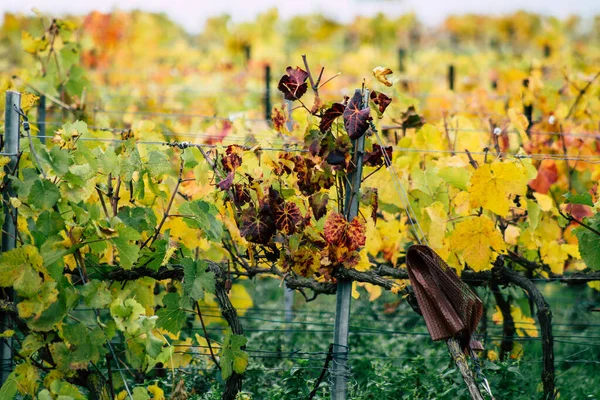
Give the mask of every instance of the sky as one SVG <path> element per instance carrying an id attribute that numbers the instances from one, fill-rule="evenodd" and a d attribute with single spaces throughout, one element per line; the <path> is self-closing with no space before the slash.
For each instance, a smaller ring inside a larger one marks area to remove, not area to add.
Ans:
<path id="1" fill-rule="evenodd" d="M 347 22 L 357 15 L 371 15 L 381 11 L 392 16 L 407 12 L 414 11 L 422 21 L 429 25 L 441 23 L 445 17 L 451 14 L 460 14 L 469 12 L 491 14 L 509 13 L 521 9 L 534 12 L 562 17 L 572 14 L 576 14 L 587 17 L 600 13 L 600 0 L 441 0 L 168 0 L 104 0 L 84 1 L 62 0 L 0 0 L 0 11 L 3 15 L 6 11 L 28 13 L 35 7 L 46 13 L 57 15 L 65 13 L 83 14 L 93 10 L 110 11 L 116 8 L 123 10 L 140 9 L 147 11 L 164 12 L 192 33 L 196 33 L 202 29 L 203 22 L 207 17 L 228 13 L 237 21 L 251 20 L 259 13 L 276 6 L 283 18 L 299 14 L 318 12 Z"/>

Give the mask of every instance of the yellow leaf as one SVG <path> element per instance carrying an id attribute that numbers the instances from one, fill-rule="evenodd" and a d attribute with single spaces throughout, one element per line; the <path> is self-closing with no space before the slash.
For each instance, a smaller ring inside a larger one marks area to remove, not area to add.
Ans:
<path id="1" fill-rule="evenodd" d="M 474 171 L 469 184 L 470 203 L 473 208 L 482 207 L 504 217 L 508 213 L 512 203 L 512 199 L 517 195 L 524 196 L 526 192 L 528 180 L 522 165 L 512 162 L 503 162 L 499 161 L 491 164 L 484 164 Z"/>
<path id="2" fill-rule="evenodd" d="M 190 354 L 190 351 L 192 343 L 192 338 L 188 337 L 183 341 L 179 341 L 173 342 L 172 347 L 175 350 L 171 353 L 171 357 L 168 363 L 168 367 L 174 369 L 188 366 L 192 360 L 192 354 Z"/>
<path id="3" fill-rule="evenodd" d="M 534 191 L 533 195 L 535 198 L 542 211 L 549 211 L 554 207 L 554 203 L 552 198 L 548 195 L 542 194 Z"/>
<path id="4" fill-rule="evenodd" d="M 389 68 L 378 66 L 373 69 L 373 74 L 378 81 L 384 84 L 389 87 L 393 86 L 392 82 L 387 79 L 387 76 L 393 73 L 393 71 Z"/>
<path id="5" fill-rule="evenodd" d="M 497 352 L 493 350 L 489 350 L 487 354 L 487 356 L 488 360 L 492 362 L 497 361 L 499 357 Z"/>
<path id="6" fill-rule="evenodd" d="M 447 215 L 446 209 L 442 203 L 437 201 L 424 209 L 430 221 L 427 238 L 430 246 L 435 250 L 437 250 L 443 247 L 443 241 L 446 233 Z"/>
<path id="7" fill-rule="evenodd" d="M 352 298 L 356 299 L 360 298 L 360 294 L 358 290 L 357 289 L 358 284 L 355 280 L 352 284 L 352 294 L 351 292 Z"/>
<path id="8" fill-rule="evenodd" d="M 362 282 L 354 282 L 352 290 L 352 297 L 356 299 L 360 298 L 360 294 L 357 289 L 359 287 L 363 287 L 369 294 L 369 301 L 373 301 L 380 297 L 382 293 L 382 287 L 368 283 Z"/>
<path id="9" fill-rule="evenodd" d="M 529 124 L 528 120 L 523 113 L 521 113 L 517 107 L 511 107 L 508 111 L 508 116 L 511 122 L 511 126 L 518 131 L 522 142 L 524 144 L 529 142 L 529 139 L 527 135 L 526 130 Z"/>
<path id="10" fill-rule="evenodd" d="M 198 352 L 207 356 L 211 355 L 210 354 L 210 350 L 208 346 L 208 343 L 205 337 L 200 335 L 196 332 L 195 337 L 195 338 L 199 346 L 198 348 Z M 220 346 L 217 342 L 211 341 L 211 346 L 215 354 L 219 353 Z M 214 363 L 212 357 L 206 357 L 205 359 L 210 363 Z"/>
<path id="11" fill-rule="evenodd" d="M 460 191 L 452 200 L 452 205 L 454 212 L 460 216 L 467 216 L 470 212 L 471 209 L 470 204 L 470 200 L 469 193 L 465 191 Z"/>
<path id="12" fill-rule="evenodd" d="M 164 393 L 164 391 L 156 384 L 150 386 L 149 385 L 147 389 L 149 393 L 153 395 L 153 399 L 156 400 L 164 400 L 166 399 Z"/>
<path id="13" fill-rule="evenodd" d="M 520 228 L 514 225 L 508 225 L 504 233 L 505 242 L 510 245 L 517 245 L 519 236 L 520 236 L 521 230 Z"/>
<path id="14" fill-rule="evenodd" d="M 447 146 L 446 139 L 443 137 L 442 132 L 434 125 L 428 123 L 424 125 L 417 131 L 414 143 L 414 148 L 433 150 L 446 150 Z"/>
<path id="15" fill-rule="evenodd" d="M 600 292 L 600 281 L 596 281 L 594 282 L 588 282 L 588 286 L 591 288 L 596 290 Z"/>
<path id="16" fill-rule="evenodd" d="M 511 306 L 511 314 L 513 318 L 515 325 L 517 335 L 522 337 L 526 336 L 533 337 L 538 337 L 538 331 L 534 319 L 529 317 L 524 316 L 520 307 Z"/>
<path id="17" fill-rule="evenodd" d="M 26 92 L 22 94 L 21 99 L 21 107 L 26 114 L 34 105 L 35 105 L 39 98 L 40 97 L 32 93 Z"/>
<path id="18" fill-rule="evenodd" d="M 34 38 L 26 31 L 22 31 L 21 36 L 21 43 L 25 52 L 32 54 L 36 54 L 38 51 L 42 51 L 46 49 L 48 43 L 45 37 L 41 38 Z"/>
<path id="19" fill-rule="evenodd" d="M 450 237 L 450 241 L 451 251 L 459 253 L 464 261 L 475 271 L 479 271 L 491 269 L 493 251 L 500 252 L 505 250 L 505 244 L 500 232 L 495 228 L 492 220 L 486 216 L 483 215 L 478 217 L 469 218 L 457 224 Z"/>
<path id="20" fill-rule="evenodd" d="M 368 270 L 371 268 L 371 264 L 368 257 L 367 250 L 364 248 L 360 250 L 359 254 L 360 258 L 358 263 L 354 268 L 355 270 L 363 272 Z"/>

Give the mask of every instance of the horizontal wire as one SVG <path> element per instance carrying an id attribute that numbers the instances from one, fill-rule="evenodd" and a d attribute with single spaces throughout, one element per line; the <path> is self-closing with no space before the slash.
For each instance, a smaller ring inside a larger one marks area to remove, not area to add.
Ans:
<path id="1" fill-rule="evenodd" d="M 592 139 L 600 139 L 600 132 L 561 132 L 539 131 L 530 131 L 528 135 L 545 136 L 554 136 L 577 137 Z M 453 133 L 462 132 L 484 133 L 488 135 L 494 134 L 486 128 L 476 129 L 478 128 L 459 128 L 457 129 L 449 127 L 448 131 Z M 61 126 L 65 124 L 65 121 L 40 121 L 38 122 L 30 122 L 35 125 L 44 125 Z M 116 131 L 122 131 L 132 129 L 131 127 L 115 128 L 91 126 L 87 126 L 90 129 Z M 156 132 L 167 135 L 197 135 L 194 133 L 160 132 Z M 398 130 L 403 128 L 400 126 L 388 126 L 384 125 L 380 128 L 383 130 Z M 233 122 L 236 118 L 231 119 L 218 117 L 207 117 L 207 118 Z M 257 122 L 272 122 L 269 120 L 257 120 L 238 118 L 244 121 Z M 519 131 L 513 130 L 503 131 L 508 134 L 516 135 L 520 135 Z M 177 117 L 184 114 L 160 114 Z M 252 134 L 250 131 L 248 134 Z M 230 135 L 225 136 L 229 137 Z"/>
<path id="2" fill-rule="evenodd" d="M 135 144 L 165 146 L 178 147 L 178 145 L 185 147 L 210 148 L 217 148 L 228 145 L 225 142 L 218 145 L 208 144 L 200 144 L 185 142 L 171 142 L 149 141 L 134 141 Z M 290 144 L 289 147 L 282 148 L 272 147 L 265 147 L 259 146 L 256 150 L 265 151 L 276 151 L 296 153 L 297 152 L 308 152 L 308 150 L 291 148 L 294 144 Z M 86 138 L 82 137 L 77 140 L 86 141 L 112 143 L 124 143 L 130 140 L 97 138 Z M 38 138 L 53 138 L 53 136 L 35 136 Z M 231 144 L 237 144 L 236 142 Z"/>
<path id="3" fill-rule="evenodd" d="M 178 113 L 167 113 L 148 111 L 132 111 L 110 110 L 95 109 L 93 112 L 98 113 L 110 114 L 129 115 L 145 115 L 161 117 L 171 117 L 192 118 L 211 119 L 215 120 L 230 121 L 237 119 L 254 122 L 271 122 L 270 120 L 262 119 L 238 118 L 222 117 L 198 114 Z"/>

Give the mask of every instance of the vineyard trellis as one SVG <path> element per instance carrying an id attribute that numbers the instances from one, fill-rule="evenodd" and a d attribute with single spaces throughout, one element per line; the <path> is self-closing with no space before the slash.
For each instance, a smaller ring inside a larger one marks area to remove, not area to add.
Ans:
<path id="1" fill-rule="evenodd" d="M 166 211 L 148 239 L 144 240 L 142 247 L 152 247 L 152 243 L 157 240 L 164 222 L 169 216 L 169 210 L 173 201 L 178 195 L 178 188 L 187 180 L 194 179 L 181 176 L 184 169 L 183 153 L 189 149 L 199 149 L 204 161 L 214 173 L 213 178 L 227 188 L 227 172 L 219 169 L 219 161 L 224 162 L 216 156 L 222 147 L 229 145 L 234 149 L 262 151 L 270 155 L 280 152 L 286 156 L 300 154 L 305 155 L 311 152 L 302 147 L 302 142 L 278 135 L 277 139 L 270 138 L 273 128 L 268 133 L 258 132 L 248 128 L 249 124 L 266 125 L 272 128 L 270 100 L 271 93 L 275 88 L 270 87 L 270 66 L 265 65 L 265 90 L 254 90 L 251 96 L 260 95 L 265 105 L 265 118 L 243 118 L 246 123 L 244 134 L 239 135 L 231 134 L 223 138 L 207 132 L 195 132 L 197 128 L 192 128 L 186 133 L 177 133 L 178 129 L 163 128 L 160 134 L 166 138 L 175 140 L 165 141 L 139 138 L 135 138 L 135 146 L 159 146 L 163 149 L 167 146 L 176 150 L 173 154 L 181 156 L 179 174 Z M 544 397 L 551 399 L 554 395 L 554 362 L 552 352 L 554 343 L 562 343 L 570 341 L 556 338 L 570 335 L 553 335 L 549 308 L 534 284 L 542 282 L 562 282 L 568 284 L 581 284 L 598 279 L 598 272 L 565 275 L 552 273 L 546 265 L 532 265 L 533 262 L 518 254 L 510 252 L 500 259 L 491 271 L 475 272 L 467 270 L 462 273 L 463 280 L 475 286 L 489 288 L 502 299 L 501 287 L 512 285 L 523 288 L 530 297 L 537 299 L 538 317 L 542 329 L 540 337 L 514 337 L 515 333 L 498 335 L 488 335 L 490 339 L 506 340 L 507 342 L 520 341 L 542 342 L 544 346 L 543 359 L 534 361 L 543 364 Z M 314 300 L 318 294 L 334 294 L 347 299 L 348 307 L 345 311 L 348 319 L 355 317 L 349 310 L 350 292 L 353 287 L 347 284 L 344 286 L 346 293 L 342 296 L 339 284 L 314 280 L 294 273 L 284 273 L 276 264 L 256 266 L 252 261 L 252 255 L 242 254 L 232 250 L 234 246 L 225 246 L 233 262 L 231 271 L 223 265 L 209 264 L 209 268 L 217 278 L 216 282 L 219 307 L 232 329 L 233 335 L 241 335 L 245 332 L 270 332 L 274 334 L 285 334 L 302 333 L 302 329 L 288 328 L 295 321 L 289 321 L 290 315 L 287 308 L 283 320 L 287 325 L 281 329 L 249 328 L 242 324 L 245 316 L 237 315 L 228 299 L 226 287 L 232 282 L 242 278 L 254 278 L 258 276 L 273 276 L 284 282 L 287 288 L 298 290 L 308 301 Z M 427 236 L 418 225 L 420 216 L 408 208 L 412 207 L 406 188 L 402 187 L 402 177 L 394 171 L 393 156 L 401 156 L 416 153 L 424 157 L 440 155 L 468 155 L 472 161 L 472 156 L 484 156 L 484 164 L 488 158 L 514 160 L 519 163 L 525 160 L 546 160 L 564 162 L 568 165 L 569 161 L 580 162 L 592 165 L 600 162 L 600 156 L 580 154 L 572 155 L 539 151 L 531 151 L 524 154 L 498 150 L 464 151 L 460 149 L 437 149 L 426 146 L 418 146 L 407 147 L 404 142 L 387 140 L 392 143 L 384 143 L 373 125 L 372 131 L 381 149 L 387 149 L 386 145 L 391 144 L 391 154 L 383 151 L 382 156 L 385 167 L 390 173 L 389 177 L 408 216 L 407 222 L 415 232 L 413 240 L 427 240 Z M 232 122 L 236 117 L 225 117 L 218 115 L 203 115 L 190 112 L 173 110 L 156 111 L 140 109 L 135 105 L 132 110 L 127 103 L 119 101 L 111 104 L 114 108 L 97 104 L 93 109 L 94 123 L 88 128 L 112 134 L 105 138 L 91 137 L 78 137 L 76 140 L 82 143 L 94 143 L 117 147 L 131 144 L 130 132 L 131 124 L 125 122 L 123 127 L 116 127 L 109 123 L 96 123 L 96 117 L 103 114 L 120 118 L 135 116 L 160 120 L 194 119 L 224 123 Z M 333 345 L 341 347 L 343 351 L 322 349 L 317 352 L 295 352 L 288 354 L 282 354 L 274 349 L 272 354 L 266 350 L 240 346 L 252 358 L 283 358 L 298 359 L 307 358 L 312 362 L 319 362 L 320 366 L 298 368 L 311 368 L 322 373 L 314 389 L 319 386 L 328 363 L 328 358 L 332 358 L 330 378 L 351 378 L 351 371 L 337 360 L 345 360 L 354 356 L 347 345 L 334 338 Z M 395 263 L 376 260 L 372 269 L 368 271 L 341 268 L 333 272 L 331 278 L 339 282 L 348 281 L 370 283 L 399 293 L 407 297 L 411 305 L 417 309 L 414 296 L 409 289 L 402 288 L 397 281 L 409 278 L 405 271 L 397 268 Z M 158 269 L 147 268 L 137 265 L 132 270 L 119 265 L 110 273 L 111 281 L 118 282 L 124 286 L 129 282 L 149 277 L 156 280 L 167 279 L 177 282 L 184 280 L 186 274 L 185 265 L 167 262 Z M 455 138 L 465 133 L 474 132 L 490 137 L 492 143 L 498 143 L 497 136 L 507 137 L 514 134 L 517 141 L 521 133 L 518 128 L 510 127 L 512 119 L 501 113 L 475 113 L 484 123 L 489 121 L 490 127 L 481 129 L 450 126 L 446 128 L 446 136 L 450 131 Z M 543 122 L 533 120 L 533 108 L 524 111 L 528 124 L 526 133 L 529 137 L 547 135 L 552 137 L 565 138 L 581 138 L 596 139 L 595 126 L 588 125 L 584 131 L 578 129 L 566 132 L 541 131 L 530 131 L 532 123 Z M 203 326 L 195 328 L 200 334 L 204 334 L 207 345 L 189 345 L 193 349 L 208 349 L 209 353 L 198 356 L 213 359 L 218 367 L 211 343 L 218 343 L 214 338 L 209 339 L 209 334 L 218 333 L 220 328 L 205 328 L 203 318 L 213 317 L 219 313 L 210 314 L 205 307 L 198 307 L 196 314 Z M 346 325 L 348 335 L 414 335 L 420 337 L 427 337 L 428 333 L 393 329 L 374 329 L 351 326 L 349 320 Z M 468 103 L 468 97 L 457 91 L 448 95 L 432 93 L 417 93 L 415 87 L 428 79 L 416 80 L 407 79 L 402 83 L 413 96 L 419 99 L 431 99 L 437 97 L 454 99 Z M 115 189 L 110 174 L 108 180 L 108 192 L 117 194 L 106 196 L 110 203 L 105 205 L 102 193 L 98 190 L 99 198 L 102 202 L 107 219 L 112 210 L 115 214 L 120 205 L 119 200 L 120 176 Z M 45 120 L 46 107 L 38 105 L 38 125 L 40 129 L 37 138 L 43 143 L 45 139 L 54 139 L 44 131 L 47 126 L 62 127 L 65 121 Z M 112 363 L 107 360 L 108 371 L 102 369 L 102 373 L 108 373 L 111 392 L 113 383 L 110 379 L 112 371 L 123 375 L 131 374 L 134 379 L 136 371 L 131 371 L 126 364 L 114 357 Z M 234 371 L 226 384 L 224 398 L 233 398 L 241 389 L 242 374 Z M 79 261 L 76 273 L 65 271 L 79 285 L 84 284 L 87 279 L 85 271 L 86 263 Z M 387 139 L 392 139 L 389 134 L 395 130 L 403 131 L 401 136 L 405 138 L 404 125 L 381 126 L 381 134 Z M 447 85 L 451 89 L 455 89 L 457 71 L 453 65 L 448 66 Z M 429 108 L 429 110 L 443 114 L 444 126 L 447 117 L 461 110 L 464 106 L 460 102 L 453 112 L 447 108 L 436 110 Z M 23 154 L 30 163 L 36 157 L 31 137 L 28 137 L 31 154 Z M 507 309 L 501 310 L 504 318 L 503 328 L 510 325 L 510 304 Z M 288 99 L 287 108 L 288 112 L 287 129 L 291 131 L 292 101 Z M 321 94 L 337 98 L 347 92 L 322 90 Z M 17 128 L 5 129 L 5 135 L 12 134 L 19 138 L 19 124 L 17 115 Z M 488 98 L 508 102 L 508 96 L 500 94 L 490 94 Z M 525 271 L 526 277 L 512 271 L 514 265 L 520 265 Z M 202 90 L 189 90 L 199 96 L 212 95 Z M 572 109 L 576 108 L 582 94 L 574 96 Z M 319 86 L 314 84 L 308 66 L 305 62 L 312 89 Z M 335 329 L 323 329 L 319 330 L 326 335 L 335 334 Z M 177 141 L 181 137 L 192 137 L 194 143 Z M 116 347 L 123 344 L 108 340 L 107 347 Z M 4 204 L 10 212 L 12 205 L 9 199 L 5 199 Z M 237 88 L 228 94 L 241 94 L 245 90 Z M 10 305 L 6 311 L 14 316 L 14 305 Z M 246 63 L 249 64 L 250 50 L 246 46 Z M 7 175 L 15 174 L 16 169 L 6 168 Z M 67 109 L 77 115 L 79 111 L 67 105 Z M 224 189 L 225 195 L 235 194 L 234 190 Z M 96 313 L 93 307 L 79 311 Z M 491 118 L 501 117 L 501 121 L 495 120 L 495 127 L 491 122 Z M 186 345 L 179 343 L 171 345 L 175 349 Z M 576 362 L 595 362 L 595 360 L 570 360 Z M 407 61 L 400 59 L 401 71 Z M 43 175 L 43 168 L 37 160 L 38 169 Z M 19 237 L 16 231 L 12 236 L 14 241 Z M 313 291 L 312 297 L 306 294 L 307 289 Z M 277 323 L 271 318 L 262 322 Z M 165 371 L 168 367 L 163 366 L 155 369 Z M 133 396 L 130 389 L 126 386 L 129 397 Z M 357 172 L 359 185 L 361 181 L 361 174 Z M 595 345 L 591 341 L 581 345 Z M 15 108 L 6 107 L 7 113 Z M 346 215 L 346 221 L 351 222 L 351 218 Z M 542 111 L 541 118 L 548 118 Z M 128 98 L 121 97 L 120 100 L 133 100 Z M 442 78 L 429 80 L 439 82 Z M 45 101 L 45 96 L 40 92 L 41 98 Z M 381 355 L 381 359 L 392 357 Z M 400 51 L 399 57 L 406 57 Z M 376 358 L 380 355 L 366 355 Z M 16 214 L 10 213 L 11 220 Z M 130 71 L 134 76 L 138 71 Z M 345 205 L 349 205 L 348 196 Z M 334 394 L 338 392 L 334 385 Z M 128 380 L 122 378 L 126 385 Z M 471 165 L 476 166 L 474 159 Z M 327 339 L 323 343 L 330 344 Z M 19 107 L 14 111 L 18 114 Z M 561 99 L 567 98 L 561 94 Z M 3 246 L 3 251 L 9 249 Z M 14 153 L 13 157 L 20 157 Z M 3 341 L 8 342 L 10 337 Z"/>

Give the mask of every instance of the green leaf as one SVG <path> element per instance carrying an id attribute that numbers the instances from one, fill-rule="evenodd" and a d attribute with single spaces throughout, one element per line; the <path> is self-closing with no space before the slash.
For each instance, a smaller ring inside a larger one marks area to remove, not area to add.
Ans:
<path id="1" fill-rule="evenodd" d="M 150 400 L 150 397 L 146 389 L 142 387 L 135 387 L 132 392 L 133 400 Z"/>
<path id="2" fill-rule="evenodd" d="M 59 293 L 57 301 L 53 303 L 37 318 L 31 319 L 26 322 L 29 328 L 35 331 L 48 332 L 55 328 L 55 325 L 62 321 L 65 317 L 68 311 L 75 307 L 79 297 L 78 294 L 72 289 L 66 288 L 62 288 Z"/>
<path id="3" fill-rule="evenodd" d="M 31 245 L 25 245 L 23 246 L 0 254 L 0 287 L 10 287 L 14 285 L 16 281 L 22 277 L 25 271 L 29 269 L 38 270 L 42 270 L 43 260 L 39 253 L 37 248 Z"/>
<path id="4" fill-rule="evenodd" d="M 38 152 L 39 157 L 49 165 L 56 175 L 61 176 L 67 173 L 72 162 L 68 151 L 61 148 L 57 146 L 53 146 L 49 151 L 42 147 L 42 150 Z"/>
<path id="5" fill-rule="evenodd" d="M 9 375 L 4 383 L 0 389 L 0 399 L 14 399 L 18 392 L 18 384 L 15 370 L 9 374 Z"/>
<path id="6" fill-rule="evenodd" d="M 48 180 L 36 180 L 31 188 L 28 198 L 28 203 L 33 206 L 39 209 L 50 209 L 56 204 L 60 197 L 60 193 L 58 189 L 55 184 Z"/>
<path id="7" fill-rule="evenodd" d="M 86 400 L 86 398 L 74 385 L 62 380 L 57 379 L 52 382 L 50 389 L 53 394 L 57 396 L 57 400 L 59 399 L 64 400 L 68 399 L 77 400 Z"/>
<path id="8" fill-rule="evenodd" d="M 183 289 L 185 294 L 189 296 L 195 301 L 205 298 L 204 297 L 205 292 L 211 293 L 215 293 L 215 275 L 211 272 L 207 272 L 207 265 L 205 261 L 201 260 L 197 260 L 195 261 L 189 258 L 182 259 L 184 274 Z"/>
<path id="9" fill-rule="evenodd" d="M 454 186 L 459 189 L 466 191 L 468 186 L 469 178 L 469 170 L 465 168 L 447 167 L 439 170 L 439 175 L 443 180 L 449 184 Z"/>
<path id="10" fill-rule="evenodd" d="M 164 235 L 165 239 L 155 241 L 151 248 L 148 247 L 144 248 L 140 257 L 139 263 L 146 266 L 146 267 L 155 271 L 158 271 L 160 267 L 161 267 L 166 256 L 169 248 L 169 230 L 167 230 Z"/>
<path id="11" fill-rule="evenodd" d="M 97 159 L 99 172 L 101 172 L 106 175 L 110 174 L 117 173 L 119 169 L 118 158 L 115 152 L 112 148 L 108 148 L 104 151 L 99 147 L 92 150 L 92 152 Z"/>
<path id="12" fill-rule="evenodd" d="M 52 211 L 45 211 L 38 216 L 35 226 L 35 230 L 42 233 L 47 236 L 51 236 L 55 234 L 60 232 L 64 227 L 64 221 L 62 217 L 59 213 Z"/>
<path id="13" fill-rule="evenodd" d="M 134 335 L 138 333 L 142 327 L 140 322 L 141 316 L 145 315 L 145 310 L 143 306 L 131 297 L 123 302 L 121 299 L 115 299 L 110 306 L 110 312 L 115 322 L 118 329 L 129 334 Z"/>
<path id="14" fill-rule="evenodd" d="M 20 354 L 26 357 L 30 356 L 46 344 L 35 334 L 29 334 L 22 342 Z"/>
<path id="15" fill-rule="evenodd" d="M 90 281 L 82 287 L 81 286 L 80 292 L 83 298 L 86 305 L 93 308 L 104 308 L 109 305 L 112 301 L 112 297 L 110 291 L 108 290 L 108 286 L 107 282 L 95 280 Z"/>
<path id="16" fill-rule="evenodd" d="M 117 215 L 122 222 L 139 232 L 153 230 L 156 225 L 157 221 L 155 213 L 151 208 L 143 207 L 131 207 L 125 206 L 121 207 Z"/>
<path id="17" fill-rule="evenodd" d="M 158 317 L 155 327 L 164 329 L 174 334 L 178 334 L 182 328 L 187 318 L 186 312 L 180 308 L 180 304 L 181 298 L 179 294 L 175 293 L 168 293 L 163 299 L 164 307 L 160 308 L 156 313 Z"/>
<path id="18" fill-rule="evenodd" d="M 243 374 L 248 365 L 248 354 L 242 349 L 247 343 L 247 338 L 241 335 L 232 334 L 231 330 L 229 328 L 227 331 L 219 354 L 221 358 L 221 363 L 220 361 L 222 377 L 225 380 L 229 378 L 234 371 L 239 374 Z"/>
<path id="19" fill-rule="evenodd" d="M 87 79 L 85 75 L 85 70 L 78 66 L 73 66 L 69 72 L 69 79 L 66 84 L 65 88 L 69 95 L 74 97 L 81 98 L 83 93 L 84 88 L 89 85 L 89 81 Z"/>
<path id="20" fill-rule="evenodd" d="M 182 218 L 184 221 L 190 228 L 201 229 L 209 240 L 220 241 L 223 230 L 222 222 L 216 218 L 218 211 L 214 205 L 202 200 L 197 200 L 184 203 L 179 207 L 179 213 L 186 216 Z"/>
<path id="21" fill-rule="evenodd" d="M 197 160 L 199 155 L 201 157 L 199 149 L 193 147 L 189 147 L 185 149 L 184 150 L 181 156 L 183 161 L 184 161 L 184 167 L 187 168 L 193 168 L 199 164 Z"/>
<path id="22" fill-rule="evenodd" d="M 577 204 L 586 205 L 592 207 L 594 206 L 593 199 L 592 201 L 592 196 L 587 192 L 583 193 L 578 193 L 576 194 L 568 193 L 564 195 L 565 199 L 565 203 L 572 204 Z"/>
<path id="23" fill-rule="evenodd" d="M 580 226 L 573 230 L 578 239 L 579 243 L 579 251 L 582 258 L 585 262 L 587 267 L 594 270 L 600 270 L 600 236 L 594 232 L 583 226 Z M 600 213 L 596 213 L 593 217 L 587 218 L 584 221 L 588 226 L 597 231 L 600 231 Z"/>
<path id="24" fill-rule="evenodd" d="M 42 284 L 42 279 L 37 271 L 32 268 L 24 268 L 22 273 L 20 277 L 15 280 L 14 284 L 14 288 L 20 296 L 24 297 L 29 298 L 33 296 L 39 291 Z"/>
<path id="25" fill-rule="evenodd" d="M 159 177 L 170 172 L 172 168 L 168 158 L 164 152 L 156 151 L 151 151 L 148 156 L 148 161 L 147 166 L 148 170 L 153 178 Z"/>
<path id="26" fill-rule="evenodd" d="M 118 237 L 112 238 L 109 240 L 116 246 L 120 259 L 120 265 L 125 269 L 130 269 L 138 259 L 139 255 L 139 245 L 131 242 L 138 240 L 141 236 L 139 232 L 132 228 L 124 225 L 117 226 Z"/>

